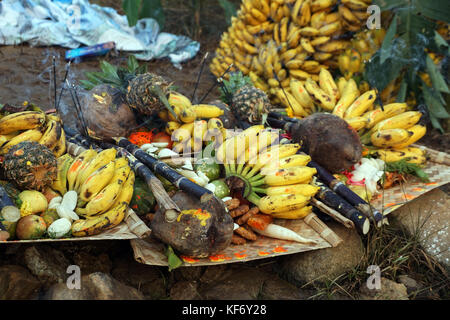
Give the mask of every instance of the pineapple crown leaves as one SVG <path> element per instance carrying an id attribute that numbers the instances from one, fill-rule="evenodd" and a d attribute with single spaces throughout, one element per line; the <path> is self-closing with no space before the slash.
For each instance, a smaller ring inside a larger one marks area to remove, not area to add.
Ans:
<path id="1" fill-rule="evenodd" d="M 234 72 L 230 73 L 229 80 L 223 80 L 220 89 L 219 87 L 220 93 L 220 99 L 225 103 L 230 104 L 233 96 L 239 89 L 246 85 L 253 85 L 251 80 L 248 76 L 244 76 L 242 72 L 238 71 L 239 72 Z"/>
<path id="2" fill-rule="evenodd" d="M 89 90 L 93 89 L 96 85 L 103 84 L 108 84 L 123 91 L 125 91 L 129 81 L 139 74 L 147 73 L 147 64 L 139 65 L 138 61 L 134 55 L 130 55 L 128 58 L 126 67 L 117 67 L 111 64 L 106 61 L 101 61 L 100 66 L 101 72 L 85 72 L 86 80 L 80 80 L 80 84 L 85 90 Z"/>

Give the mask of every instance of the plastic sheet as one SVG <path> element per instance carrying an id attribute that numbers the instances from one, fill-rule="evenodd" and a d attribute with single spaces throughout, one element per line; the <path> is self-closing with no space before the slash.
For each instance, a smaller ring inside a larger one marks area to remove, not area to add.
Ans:
<path id="1" fill-rule="evenodd" d="M 114 9 L 91 4 L 86 0 L 61 1 L 41 0 L 2 0 L 0 4 L 0 44 L 7 45 L 15 45 L 26 42 L 36 46 L 48 46 L 57 45 L 72 49 L 82 46 L 90 46 L 107 42 L 114 41 L 118 50 L 135 52 L 137 58 L 143 60 L 159 59 L 168 57 L 175 66 L 180 68 L 180 63 L 195 57 L 201 45 L 187 37 L 160 32 L 160 28 L 156 20 L 149 18 L 139 20 L 136 26 L 129 28 L 126 16 L 119 15 Z"/>

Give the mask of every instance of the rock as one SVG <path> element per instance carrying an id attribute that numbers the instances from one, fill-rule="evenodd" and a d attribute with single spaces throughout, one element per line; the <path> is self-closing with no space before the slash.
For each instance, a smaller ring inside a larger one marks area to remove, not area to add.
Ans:
<path id="1" fill-rule="evenodd" d="M 39 246 L 32 246 L 27 248 L 24 253 L 24 259 L 27 266 L 31 273 L 36 276 L 46 289 L 47 288 L 56 283 L 64 283 L 68 275 L 67 268 L 72 265 L 62 252 L 46 245 L 41 245 Z"/>
<path id="2" fill-rule="evenodd" d="M 41 285 L 37 279 L 31 275 L 29 271 L 22 267 L 17 265 L 5 265 L 0 267 L 0 300 L 18 300 L 31 299 L 36 297 Z"/>
<path id="3" fill-rule="evenodd" d="M 405 285 L 388 279 L 383 277 L 381 277 L 380 281 L 381 287 L 379 290 L 375 289 L 369 289 L 365 284 L 361 287 L 360 292 L 360 299 L 365 300 L 409 300 L 406 286 Z"/>
<path id="4" fill-rule="evenodd" d="M 224 279 L 232 274 L 231 267 L 230 269 L 228 264 L 221 264 L 223 265 L 207 266 L 200 279 L 201 282 L 205 284 L 211 283 L 217 281 Z"/>
<path id="5" fill-rule="evenodd" d="M 391 224 L 396 227 L 402 228 L 412 235 L 418 235 L 420 243 L 426 253 L 434 257 L 450 271 L 450 250 L 447 249 L 450 247 L 450 210 L 448 210 L 450 203 L 450 195 L 444 192 L 441 189 L 437 188 L 409 202 L 389 215 Z"/>
<path id="6" fill-rule="evenodd" d="M 176 269 L 173 271 L 175 280 L 178 280 L 195 281 L 199 280 L 205 271 L 206 268 L 202 266 L 194 266 L 192 267 L 184 267 Z"/>
<path id="7" fill-rule="evenodd" d="M 267 300 L 306 300 L 310 295 L 301 290 L 294 285 L 282 279 L 278 278 L 279 279 L 269 279 L 264 282 L 261 292 L 258 299 Z"/>
<path id="8" fill-rule="evenodd" d="M 252 268 L 246 268 L 243 266 L 235 266 L 229 276 L 226 277 L 217 281 L 210 282 L 206 284 L 202 284 L 199 289 L 200 296 L 204 299 L 209 300 L 252 300 L 259 299 L 259 296 L 264 283 L 267 279 L 273 278 L 273 274 L 262 271 Z"/>
<path id="9" fill-rule="evenodd" d="M 348 229 L 340 224 L 334 222 L 330 222 L 326 224 L 342 238 L 343 242 L 336 247 L 332 248 L 328 248 L 290 255 L 282 257 L 278 260 L 277 268 L 283 278 L 286 278 L 289 282 L 303 284 L 313 281 L 323 282 L 334 279 L 340 275 L 345 273 L 357 266 L 364 254 L 364 248 L 360 237 L 355 229 Z"/>
<path id="10" fill-rule="evenodd" d="M 135 288 L 145 295 L 146 298 L 151 299 L 161 299 L 167 297 L 166 281 L 162 273 L 158 268 L 158 267 L 141 264 L 129 259 L 121 259 L 116 264 L 111 273 L 114 278 L 126 284 Z"/>
<path id="11" fill-rule="evenodd" d="M 199 300 L 202 298 L 201 297 L 198 292 L 198 283 L 195 281 L 179 281 L 174 284 L 170 291 L 170 298 L 173 300 Z"/>
<path id="12" fill-rule="evenodd" d="M 420 289 L 422 286 L 414 279 L 413 279 L 406 275 L 401 275 L 398 277 L 398 281 L 403 284 L 404 284 L 407 289 L 408 294 L 409 294 Z"/>
<path id="13" fill-rule="evenodd" d="M 80 289 L 69 289 L 66 284 L 57 284 L 51 287 L 44 297 L 47 300 L 143 300 L 144 296 L 139 291 L 116 280 L 109 275 L 100 272 L 96 272 L 82 277 L 81 282 Z"/>
<path id="14" fill-rule="evenodd" d="M 73 257 L 74 264 L 79 266 L 83 275 L 90 274 L 96 272 L 110 273 L 112 268 L 112 263 L 109 258 L 109 257 L 105 252 L 97 256 L 94 256 L 88 253 L 82 251 L 80 252 L 76 252 Z"/>

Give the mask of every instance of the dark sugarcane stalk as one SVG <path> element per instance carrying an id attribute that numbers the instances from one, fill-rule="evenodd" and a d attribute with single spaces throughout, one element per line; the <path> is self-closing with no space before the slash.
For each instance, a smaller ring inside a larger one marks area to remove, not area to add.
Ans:
<path id="1" fill-rule="evenodd" d="M 377 224 L 379 226 L 381 222 L 384 218 L 382 214 L 365 201 L 350 189 L 343 183 L 337 179 L 331 174 L 319 165 L 313 161 L 310 161 L 307 166 L 311 167 L 316 168 L 318 177 L 333 191 L 340 196 L 346 200 L 352 206 L 367 217 L 374 220 Z"/>
<path id="2" fill-rule="evenodd" d="M 370 224 L 368 218 L 349 203 L 344 199 L 334 192 L 324 184 L 319 182 L 320 189 L 314 197 L 329 207 L 335 210 L 353 222 L 359 232 L 363 234 L 367 234 L 370 228 Z"/>
<path id="3" fill-rule="evenodd" d="M 291 118 L 287 116 L 277 112 L 272 111 L 268 113 L 268 118 L 273 118 L 273 119 L 285 121 L 290 122 L 298 122 L 299 120 L 295 118 Z"/>
<path id="4" fill-rule="evenodd" d="M 203 202 L 202 198 L 209 197 L 213 194 L 211 191 L 204 188 L 185 177 L 174 170 L 165 163 L 158 160 L 139 148 L 138 146 L 133 144 L 125 138 L 115 138 L 117 145 L 126 149 L 127 150 L 144 164 L 151 168 L 155 173 L 159 174 L 177 187 L 177 188 L 189 193 L 192 194 Z"/>
<path id="5" fill-rule="evenodd" d="M 118 154 L 128 158 L 130 166 L 136 174 L 142 178 L 154 195 L 159 205 L 164 211 L 167 222 L 173 222 L 177 217 L 179 212 L 181 211 L 177 205 L 172 200 L 164 188 L 161 182 L 153 173 L 150 169 L 143 164 L 125 149 L 110 143 L 100 142 L 98 144 L 90 143 L 89 147 L 93 147 L 100 150 L 104 149 L 115 148 L 118 152 Z M 76 144 L 85 144 L 89 143 L 82 135 L 76 132 L 76 130 L 69 128 L 67 135 L 74 139 Z M 74 137 L 70 135 L 74 133 Z"/>

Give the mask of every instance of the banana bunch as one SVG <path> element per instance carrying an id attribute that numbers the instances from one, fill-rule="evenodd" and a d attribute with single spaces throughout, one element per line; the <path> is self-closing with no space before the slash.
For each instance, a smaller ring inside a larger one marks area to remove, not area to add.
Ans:
<path id="1" fill-rule="evenodd" d="M 315 195 L 319 188 L 311 183 L 313 176 L 317 173 L 315 168 L 311 168 L 306 165 L 312 160 L 307 154 L 297 154 L 300 148 L 299 144 L 290 143 L 286 144 L 277 144 L 278 134 L 270 130 L 265 130 L 262 125 L 255 125 L 225 140 L 219 147 L 216 152 L 217 161 L 224 164 L 227 183 L 231 185 L 231 189 L 242 189 L 245 198 L 256 205 L 264 213 L 271 214 L 274 218 L 297 219 L 302 218 L 311 212 L 312 207 L 308 205 L 311 197 Z"/>
<path id="2" fill-rule="evenodd" d="M 360 30 L 367 17 L 367 7 L 371 4 L 370 0 L 344 0 L 337 6 L 338 0 L 243 0 L 236 17 L 232 17 L 231 26 L 223 35 L 210 66 L 210 71 L 219 78 L 232 64 L 231 71 L 241 70 L 244 75 L 249 75 L 256 87 L 267 92 L 269 88 L 288 88 L 292 79 L 303 80 L 310 78 L 317 81 L 319 72 L 323 68 L 338 68 L 337 56 L 351 44 L 343 36 L 346 32 Z M 279 100 L 276 96 L 272 96 L 273 104 Z"/>
<path id="3" fill-rule="evenodd" d="M 178 93 L 170 93 L 168 100 L 177 116 L 177 119 L 170 113 L 165 110 L 159 113 L 159 118 L 166 122 L 165 132 L 170 135 L 173 142 L 173 151 L 178 153 L 191 151 L 198 152 L 202 150 L 203 146 L 211 141 L 220 140 L 225 131 L 222 121 L 218 117 L 224 114 L 223 110 L 214 105 L 202 104 L 192 105 L 191 101 L 183 95 Z"/>
<path id="4" fill-rule="evenodd" d="M 23 111 L 6 115 L 0 119 L 0 155 L 4 155 L 14 146 L 21 142 L 28 141 L 35 141 L 45 146 L 54 152 L 55 157 L 61 157 L 66 151 L 66 140 L 65 135 L 60 118 L 54 115 L 46 115 L 42 112 L 38 111 Z"/>
<path id="5" fill-rule="evenodd" d="M 386 33 L 386 29 L 380 28 L 382 29 L 366 30 L 357 33 L 352 39 L 348 48 L 339 55 L 338 60 L 338 66 L 341 73 L 347 81 L 354 75 L 362 73 L 364 70 L 364 65 L 381 46 Z"/>
<path id="6" fill-rule="evenodd" d="M 135 178 L 134 172 L 129 165 L 127 159 L 122 157 L 116 159 L 116 150 L 112 148 L 98 152 L 92 149 L 86 150 L 74 158 L 67 154 L 58 159 L 58 171 L 57 178 L 52 186 L 52 189 L 59 192 L 62 196 L 69 191 L 76 191 L 78 198 L 77 205 L 75 209 L 75 213 L 82 218 L 73 222 L 72 227 L 72 234 L 77 237 L 82 236 L 90 236 L 98 234 L 119 224 L 124 218 L 133 194 L 133 189 Z"/>

